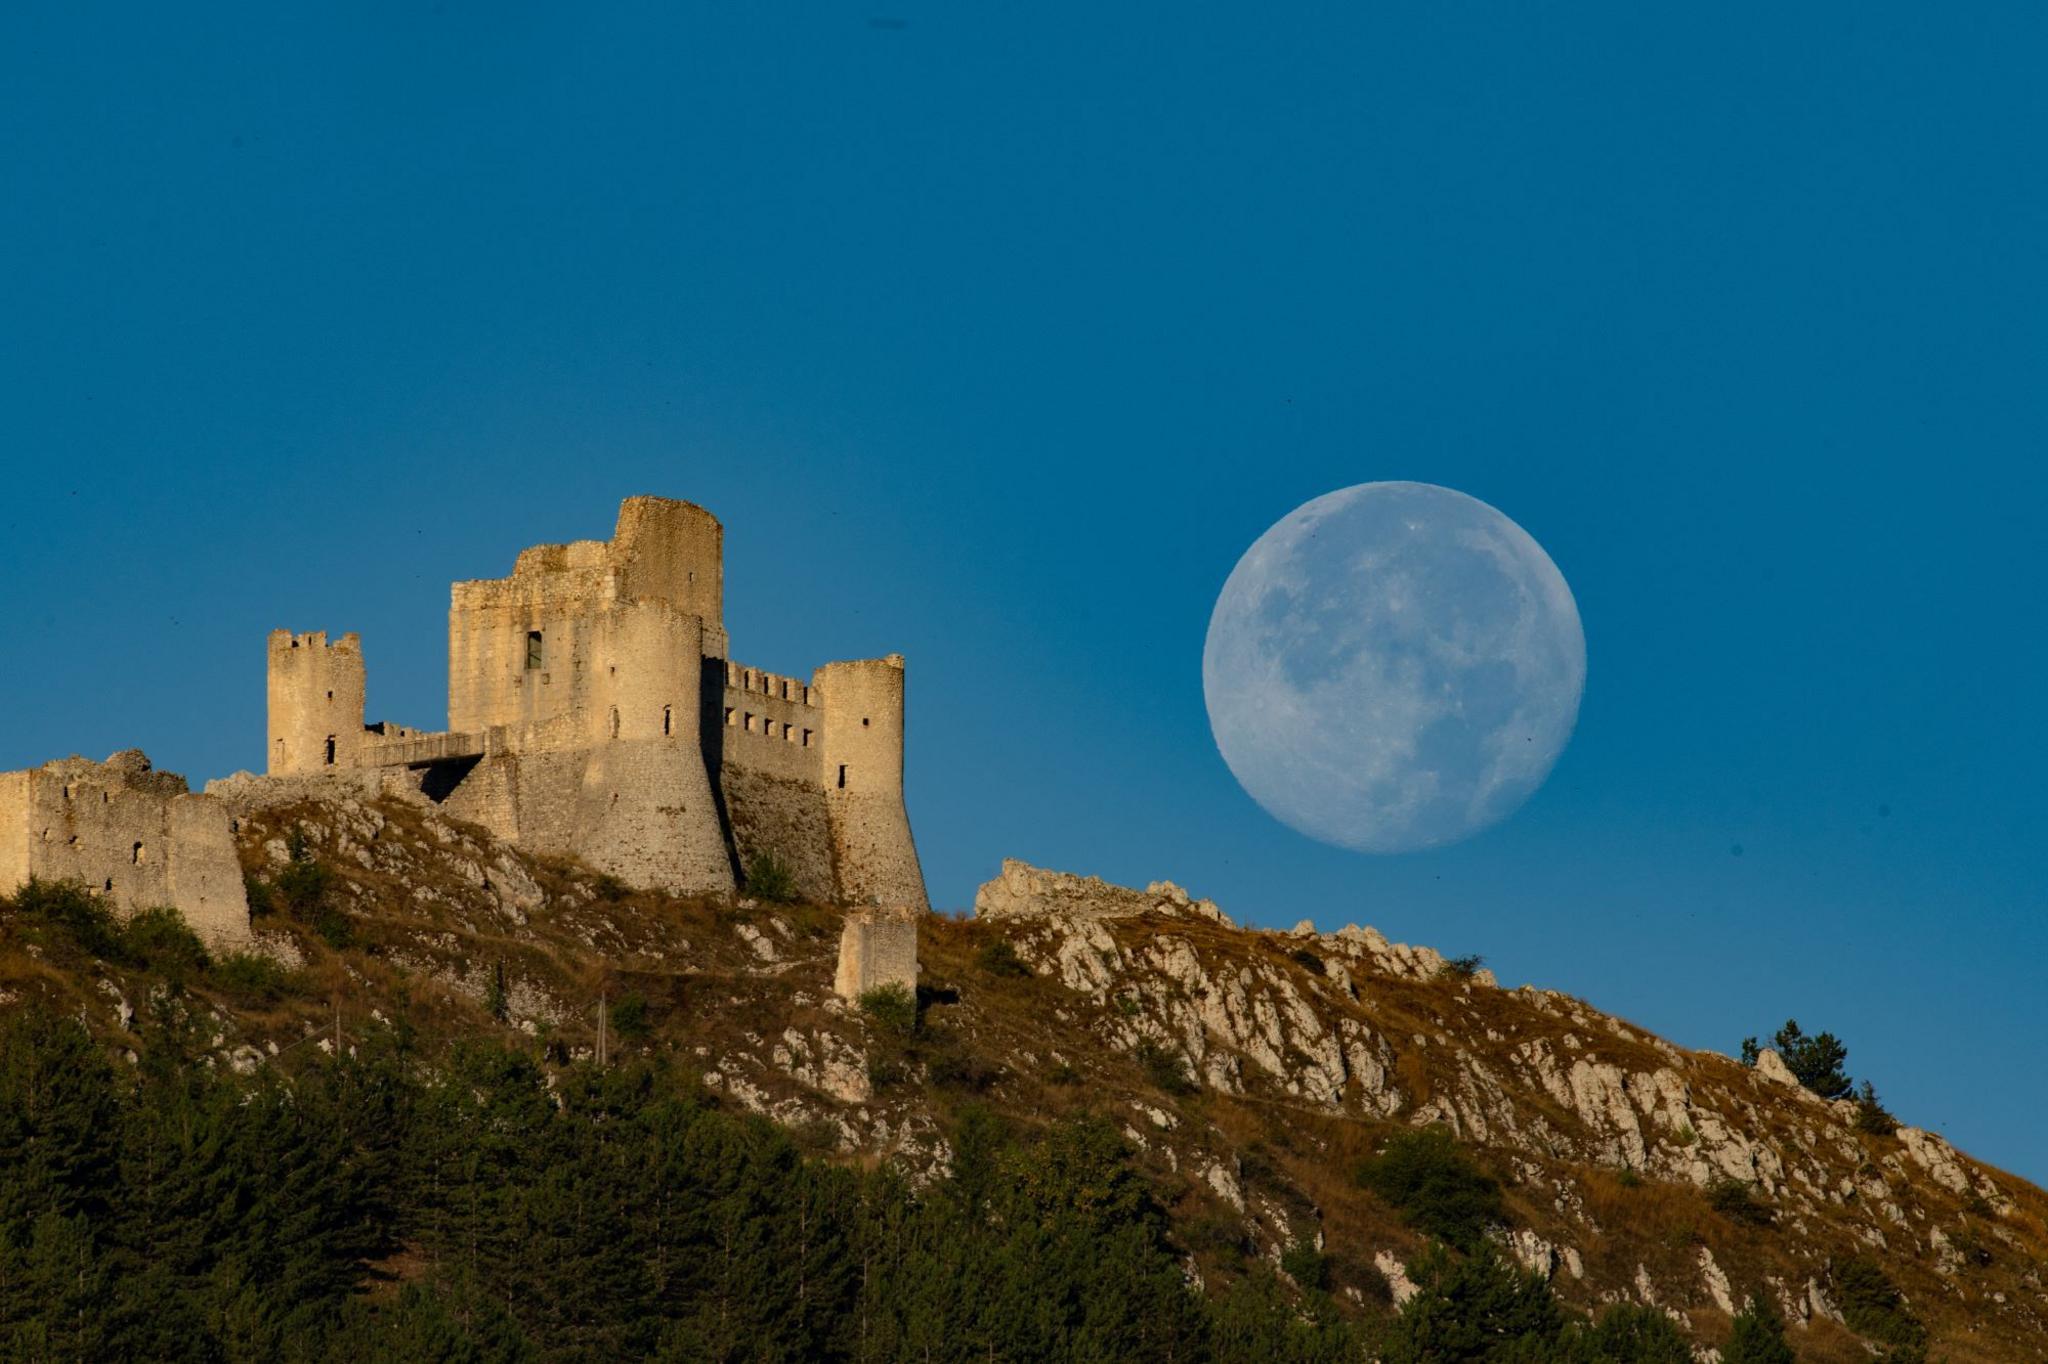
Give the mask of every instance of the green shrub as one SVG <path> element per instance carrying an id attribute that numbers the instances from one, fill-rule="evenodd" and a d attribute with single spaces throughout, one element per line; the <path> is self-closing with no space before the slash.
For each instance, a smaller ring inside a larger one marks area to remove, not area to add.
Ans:
<path id="1" fill-rule="evenodd" d="M 1885 1344 L 1908 1347 L 1924 1345 L 1926 1338 L 1925 1328 L 1909 1310 L 1900 1291 L 1871 1257 L 1859 1255 L 1831 1266 L 1835 1300 L 1849 1329 Z"/>
<path id="2" fill-rule="evenodd" d="M 282 997 L 290 981 L 290 975 L 282 965 L 270 957 L 254 952 L 232 952 L 215 959 L 208 978 L 214 987 L 245 1004 L 271 1003 Z"/>
<path id="3" fill-rule="evenodd" d="M 1281 1268 L 1301 1289 L 1318 1292 L 1328 1292 L 1331 1280 L 1331 1258 L 1306 1239 L 1295 1242 L 1283 1251 L 1280 1262 Z"/>
<path id="4" fill-rule="evenodd" d="M 1017 978 L 1029 977 L 1035 974 L 1007 939 L 997 938 L 984 945 L 977 954 L 977 968 L 989 976 Z"/>
<path id="5" fill-rule="evenodd" d="M 130 961 L 159 973 L 172 982 L 181 984 L 206 970 L 209 960 L 205 947 L 174 907 L 161 907 L 138 911 L 119 931 L 124 956 Z"/>
<path id="6" fill-rule="evenodd" d="M 944 1088 L 975 1094 L 983 1093 L 1002 1077 L 1002 1069 L 964 1046 L 950 1029 L 937 1029 L 927 1035 L 939 1044 L 927 1051 L 926 1072 L 931 1083 Z"/>
<path id="7" fill-rule="evenodd" d="M 1148 1078 L 1154 1085 L 1167 1094 L 1182 1097 L 1197 1093 L 1199 1088 L 1189 1076 L 1182 1058 L 1178 1051 L 1163 1046 L 1147 1037 L 1139 1042 L 1135 1055 Z"/>
<path id="8" fill-rule="evenodd" d="M 108 902 L 76 881 L 48 881 L 31 877 L 15 894 L 0 901 L 13 914 L 35 926 L 55 931 L 80 951 L 103 960 L 120 961 L 125 957 L 118 922 Z"/>
<path id="9" fill-rule="evenodd" d="M 1488 1227 L 1506 1222 L 1499 1183 L 1484 1172 L 1442 1126 L 1400 1132 L 1389 1139 L 1378 1154 L 1362 1163 L 1355 1179 L 1395 1209 L 1409 1226 L 1468 1253 L 1479 1245 Z"/>
<path id="10" fill-rule="evenodd" d="M 1469 954 L 1447 959 L 1441 969 L 1441 974 L 1446 977 L 1456 979 L 1471 979 L 1483 967 L 1484 957 L 1477 954 Z"/>
<path id="11" fill-rule="evenodd" d="M 1296 948 L 1288 954 L 1291 959 L 1314 975 L 1321 976 L 1326 973 L 1326 967 L 1322 957 L 1307 948 Z"/>
<path id="12" fill-rule="evenodd" d="M 1731 1219 L 1758 1226 L 1770 1226 L 1776 1218 L 1768 1206 L 1756 1198 L 1752 1184 L 1745 1181 L 1725 1178 L 1716 1181 L 1708 1189 L 1708 1203 L 1715 1211 Z"/>
<path id="13" fill-rule="evenodd" d="M 628 993 L 609 1006 L 608 1018 L 611 1027 L 621 1039 L 636 1040 L 646 1038 L 651 1032 L 648 1004 L 644 997 L 636 993 Z"/>
<path id="14" fill-rule="evenodd" d="M 627 898 L 630 893 L 630 887 L 617 876 L 607 872 L 598 872 L 592 880 L 592 888 L 599 899 L 608 903 L 617 903 Z"/>
<path id="15" fill-rule="evenodd" d="M 1592 1327 L 1583 1332 L 1578 1353 L 1573 1358 L 1586 1364 L 1692 1364 L 1694 1356 L 1684 1332 L 1661 1310 L 1641 1305 L 1623 1303 L 1609 1307 Z"/>
<path id="16" fill-rule="evenodd" d="M 784 861 L 772 853 L 761 853 L 747 865 L 745 884 L 748 893 L 758 899 L 781 903 L 798 899 L 793 872 Z"/>
<path id="17" fill-rule="evenodd" d="M 910 991 L 898 982 L 873 987 L 859 996 L 859 1007 L 877 1031 L 885 1037 L 907 1038 L 915 1032 L 918 1020 L 916 1000 Z"/>
<path id="18" fill-rule="evenodd" d="M 1900 1125 L 1896 1118 L 1884 1107 L 1874 1086 L 1870 1081 L 1865 1079 L 1855 1100 L 1857 1112 L 1853 1121 L 1857 1131 L 1880 1136 L 1894 1135 Z"/>
<path id="19" fill-rule="evenodd" d="M 1752 1296 L 1742 1312 L 1735 1317 L 1730 1340 L 1721 1353 L 1722 1364 L 1797 1364 L 1796 1356 L 1786 1341 L 1784 1323 L 1775 1306 L 1762 1296 Z"/>
<path id="20" fill-rule="evenodd" d="M 294 828 L 288 840 L 288 860 L 270 881 L 276 901 L 295 919 L 308 926 L 331 947 L 338 949 L 349 946 L 354 938 L 348 918 L 331 901 L 334 878 L 332 871 L 314 855 L 301 830 Z"/>

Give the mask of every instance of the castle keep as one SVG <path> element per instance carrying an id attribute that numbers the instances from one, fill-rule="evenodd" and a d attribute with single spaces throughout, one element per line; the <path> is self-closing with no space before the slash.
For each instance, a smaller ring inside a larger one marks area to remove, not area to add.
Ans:
<path id="1" fill-rule="evenodd" d="M 748 667 L 732 659 L 723 617 L 722 525 L 708 511 L 687 502 L 637 496 L 623 502 L 612 540 L 536 546 L 519 553 L 510 577 L 454 583 L 450 610 L 448 729 L 431 732 L 364 720 L 365 668 L 358 636 L 274 631 L 268 646 L 268 771 L 278 778 L 394 773 L 452 812 L 534 852 L 573 855 L 630 883 L 677 892 L 730 892 L 767 856 L 783 862 L 803 897 L 855 905 L 927 909 L 926 892 L 903 801 L 904 666 L 901 656 L 824 664 L 806 682 Z"/>

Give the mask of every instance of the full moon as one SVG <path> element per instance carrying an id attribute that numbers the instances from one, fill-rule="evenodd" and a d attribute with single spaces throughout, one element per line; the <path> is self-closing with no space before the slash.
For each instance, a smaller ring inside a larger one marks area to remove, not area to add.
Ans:
<path id="1" fill-rule="evenodd" d="M 1377 482 L 1330 492 L 1295 509 L 1254 542 L 1232 571 L 1214 607 L 1203 653 L 1203 683 L 1212 732 L 1226 763 L 1246 791 L 1273 816 L 1312 838 L 1372 854 L 1440 847 L 1471 836 L 1514 813 L 1545 780 L 1574 729 L 1585 677 L 1585 639 L 1573 595 L 1551 558 L 1519 525 L 1486 503 L 1450 489 L 1414 482 Z"/>

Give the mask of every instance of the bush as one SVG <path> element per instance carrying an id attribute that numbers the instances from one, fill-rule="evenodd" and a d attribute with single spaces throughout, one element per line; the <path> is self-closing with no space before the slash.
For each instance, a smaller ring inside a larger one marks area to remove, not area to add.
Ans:
<path id="1" fill-rule="evenodd" d="M 616 903 L 626 899 L 630 892 L 630 887 L 617 876 L 607 872 L 600 872 L 592 879 L 592 888 L 599 899 L 608 903 Z"/>
<path id="2" fill-rule="evenodd" d="M 644 997 L 636 993 L 628 993 L 609 1006 L 608 1015 L 610 1027 L 621 1039 L 638 1040 L 647 1037 L 651 1031 L 648 1004 Z"/>
<path id="3" fill-rule="evenodd" d="M 175 908 L 162 907 L 139 911 L 120 929 L 120 938 L 125 957 L 131 962 L 157 972 L 174 983 L 181 984 L 206 970 L 210 962 L 205 947 Z"/>
<path id="4" fill-rule="evenodd" d="M 1440 974 L 1445 977 L 1454 979 L 1467 980 L 1475 976 L 1484 965 L 1484 957 L 1477 954 L 1469 954 L 1447 959 L 1443 964 Z"/>
<path id="5" fill-rule="evenodd" d="M 1147 1038 L 1141 1040 L 1135 1053 L 1136 1057 L 1151 1083 L 1167 1094 L 1182 1097 L 1196 1094 L 1199 1088 L 1189 1076 L 1181 1056 L 1178 1052 Z"/>
<path id="6" fill-rule="evenodd" d="M 1741 1313 L 1735 1317 L 1730 1340 L 1721 1353 L 1722 1364 L 1797 1364 L 1796 1357 L 1786 1340 L 1784 1324 L 1775 1306 L 1762 1296 L 1752 1296 Z"/>
<path id="7" fill-rule="evenodd" d="M 747 892 L 758 899 L 781 903 L 791 902 L 798 898 L 793 873 L 789 866 L 773 853 L 762 853 L 750 862 L 746 870 L 745 882 Z"/>
<path id="8" fill-rule="evenodd" d="M 1745 1181 L 1724 1178 L 1715 1182 L 1708 1190 L 1708 1203 L 1715 1211 L 1733 1220 L 1759 1226 L 1770 1226 L 1774 1220 L 1774 1215 L 1770 1208 L 1755 1197 L 1753 1186 Z"/>
<path id="9" fill-rule="evenodd" d="M 1280 1267 L 1301 1289 L 1318 1292 L 1328 1292 L 1331 1279 L 1330 1257 L 1317 1248 L 1312 1242 L 1302 1240 L 1292 1244 L 1281 1254 Z"/>
<path id="10" fill-rule="evenodd" d="M 1482 1170 L 1443 1127 L 1432 1127 L 1401 1132 L 1390 1138 L 1379 1153 L 1362 1164 L 1355 1179 L 1394 1208 L 1408 1225 L 1468 1253 L 1479 1246 L 1488 1227 L 1505 1223 L 1505 1212 L 1499 1184 Z"/>
<path id="11" fill-rule="evenodd" d="M 271 1003 L 282 997 L 289 983 L 290 975 L 281 964 L 269 957 L 256 952 L 233 952 L 216 959 L 209 974 L 209 980 L 214 987 L 246 1004 Z"/>
<path id="12" fill-rule="evenodd" d="M 1662 1310 L 1640 1305 L 1623 1303 L 1612 1306 L 1583 1334 L 1580 1352 L 1574 1357 L 1588 1364 L 1692 1364 L 1694 1356 L 1686 1336 Z"/>
<path id="13" fill-rule="evenodd" d="M 976 1094 L 984 1092 L 1002 1077 L 1001 1068 L 961 1045 L 950 1029 L 938 1029 L 932 1034 L 941 1044 L 930 1051 L 926 1063 L 927 1075 L 932 1084 L 945 1088 Z"/>
<path id="14" fill-rule="evenodd" d="M 1854 1120 L 1854 1125 L 1858 1131 L 1879 1136 L 1888 1136 L 1894 1134 L 1900 1125 L 1896 1118 L 1883 1106 L 1874 1085 L 1865 1079 L 1855 1100 L 1857 1110 Z"/>
<path id="15" fill-rule="evenodd" d="M 977 954 L 977 968 L 989 976 L 1017 978 L 1029 977 L 1034 974 L 1007 939 L 997 938 L 984 945 Z"/>
<path id="16" fill-rule="evenodd" d="M 12 913 L 36 925 L 56 930 L 81 952 L 106 960 L 121 961 L 124 956 L 118 922 L 106 900 L 74 881 L 51 882 L 32 877 L 12 896 L 0 901 Z"/>
<path id="17" fill-rule="evenodd" d="M 311 928 L 330 947 L 340 949 L 351 945 L 353 935 L 348 919 L 331 901 L 333 872 L 313 854 L 301 830 L 295 827 L 288 839 L 288 861 L 276 874 L 271 883 L 277 902 L 295 919 Z"/>
<path id="18" fill-rule="evenodd" d="M 1288 954 L 1290 958 L 1312 974 L 1319 976 L 1326 974 L 1326 967 L 1322 957 L 1307 948 L 1296 948 Z"/>
<path id="19" fill-rule="evenodd" d="M 1899 1289 L 1872 1258 L 1860 1255 L 1833 1265 L 1831 1273 L 1836 1300 L 1848 1328 L 1872 1339 L 1894 1346 L 1915 1347 L 1925 1344 L 1926 1329 L 1909 1310 Z"/>
<path id="20" fill-rule="evenodd" d="M 875 987 L 861 994 L 858 1001 L 860 1009 L 879 1033 L 887 1037 L 906 1038 L 915 1032 L 918 1020 L 916 1001 L 912 993 L 898 982 Z"/>

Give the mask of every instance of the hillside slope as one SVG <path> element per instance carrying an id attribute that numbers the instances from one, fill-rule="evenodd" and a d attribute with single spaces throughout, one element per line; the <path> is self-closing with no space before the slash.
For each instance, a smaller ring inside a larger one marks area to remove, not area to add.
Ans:
<path id="1" fill-rule="evenodd" d="M 635 892 L 576 865 L 531 859 L 414 797 L 322 799 L 257 782 L 218 790 L 234 809 L 241 856 L 271 907 L 256 920 L 264 949 L 293 968 L 285 982 L 252 992 L 192 983 L 221 1065 L 253 1072 L 399 1022 L 430 1045 L 465 1037 L 504 1036 L 561 1065 L 605 1050 L 680 1056 L 724 1102 L 783 1123 L 807 1151 L 862 1164 L 894 1160 L 918 1179 L 946 1169 L 962 1114 L 979 1107 L 1025 1127 L 1087 1112 L 1111 1118 L 1166 1206 L 1189 1273 L 1213 1290 L 1300 1247 L 1318 1247 L 1335 1301 L 1361 1318 L 1388 1314 L 1411 1289 L 1404 1267 L 1424 1244 L 1419 1230 L 1354 1176 L 1391 1134 L 1432 1124 L 1448 1130 L 1505 1189 L 1501 1246 L 1579 1307 L 1633 1300 L 1668 1312 L 1703 1350 L 1726 1341 L 1731 1315 L 1752 1292 L 1776 1301 L 1804 1360 L 1867 1360 L 1873 1348 L 1857 1331 L 1858 1266 L 1878 1265 L 1928 1332 L 1935 1359 L 2048 1359 L 2048 1196 L 1967 1158 L 1924 1130 L 1861 1131 L 1854 1103 L 1820 1101 L 1775 1067 L 1682 1049 L 1554 991 L 1497 989 L 1489 978 L 1353 926 L 1334 933 L 1246 931 L 1168 884 L 1137 893 L 1007 863 L 971 921 L 934 916 L 920 927 L 921 1017 L 909 1030 L 832 995 L 840 916 L 832 907 L 742 901 L 736 906 Z M 160 981 L 128 967 L 62 961 L 0 920 L 0 1003 L 75 1013 L 118 1048 L 136 1048 L 135 1010 Z"/>

